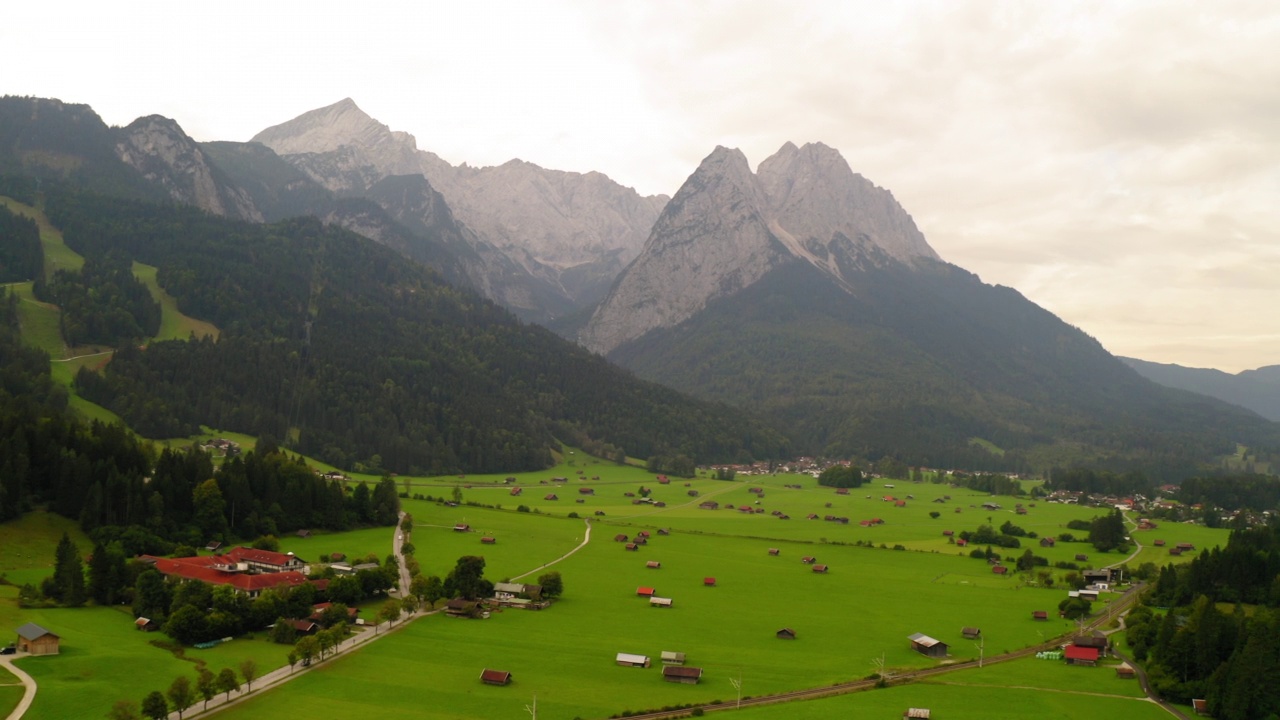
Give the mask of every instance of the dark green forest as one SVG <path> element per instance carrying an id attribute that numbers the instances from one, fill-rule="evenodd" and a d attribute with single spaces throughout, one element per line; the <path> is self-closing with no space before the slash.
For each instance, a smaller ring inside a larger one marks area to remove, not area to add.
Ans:
<path id="1" fill-rule="evenodd" d="M 1233 530 L 1226 547 L 1206 551 L 1187 565 L 1165 567 L 1143 602 L 1126 619 L 1128 639 L 1137 659 L 1147 662 L 1148 676 L 1157 694 L 1186 704 L 1193 698 L 1206 698 L 1211 716 L 1225 720 L 1252 720 L 1280 715 L 1280 524 L 1273 522 L 1270 526 Z M 1235 604 L 1234 610 L 1223 609 L 1218 603 Z"/>
<path id="2" fill-rule="evenodd" d="M 0 283 L 7 283 L 33 280 L 41 275 L 43 259 L 38 228 L 34 221 L 11 212 L 0 204 Z"/>
<path id="3" fill-rule="evenodd" d="M 1096 341 L 1009 289 L 984 285 L 974 275 L 944 263 L 925 268 L 883 267 L 856 275 L 852 297 L 804 262 L 781 267 L 736 296 L 709 304 L 706 310 L 680 326 L 650 334 L 610 353 L 611 359 L 680 390 L 760 411 L 795 442 L 797 451 L 831 457 L 896 458 L 911 465 L 1023 472 L 1048 470 L 1051 464 L 1081 464 L 1122 472 L 1138 468 L 1160 480 L 1200 474 L 1213 467 L 1214 458 L 1234 452 L 1238 441 L 1265 448 L 1280 447 L 1280 429 L 1247 411 L 1207 398 L 1154 385 L 1108 354 Z M 1001 456 L 970 441 L 980 437 L 1005 450 Z"/>
<path id="4" fill-rule="evenodd" d="M 130 262 L 121 252 L 110 251 L 86 257 L 80 271 L 57 270 L 47 283 L 42 277 L 35 282 L 33 292 L 38 299 L 61 307 L 60 326 L 62 337 L 69 346 L 96 344 L 117 346 L 140 341 L 157 334 L 161 320 L 161 307 L 152 297 L 147 287 L 133 276 Z"/>
<path id="5" fill-rule="evenodd" d="M 419 474 L 528 470 L 551 464 L 550 447 L 561 434 L 578 434 L 615 445 L 633 456 L 685 455 L 703 462 L 782 456 L 788 449 L 781 435 L 744 413 L 645 382 L 536 326 L 522 324 L 500 307 L 441 281 L 433 272 L 352 233 L 305 218 L 262 226 L 223 220 L 192 208 L 125 201 L 63 188 L 46 190 L 46 210 L 70 247 L 90 258 L 114 252 L 159 268 L 158 280 L 187 314 L 213 322 L 224 330 L 219 341 L 154 342 L 145 349 L 122 347 L 102 375 L 82 371 L 76 382 L 80 394 L 119 413 L 136 431 L 151 437 L 187 436 L 203 424 L 279 438 L 291 448 L 342 467 Z"/>

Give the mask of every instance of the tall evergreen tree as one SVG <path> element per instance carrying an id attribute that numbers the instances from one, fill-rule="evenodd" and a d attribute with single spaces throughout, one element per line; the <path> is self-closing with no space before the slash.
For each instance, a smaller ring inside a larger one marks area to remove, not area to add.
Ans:
<path id="1" fill-rule="evenodd" d="M 73 607 L 83 605 L 87 598 L 83 565 L 78 550 L 65 531 L 55 551 L 55 560 L 54 583 L 60 593 L 62 603 Z"/>

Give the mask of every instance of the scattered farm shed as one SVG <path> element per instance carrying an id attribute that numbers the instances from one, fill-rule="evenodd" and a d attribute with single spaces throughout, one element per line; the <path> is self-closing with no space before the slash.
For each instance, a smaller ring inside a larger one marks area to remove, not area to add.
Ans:
<path id="1" fill-rule="evenodd" d="M 1118 678 L 1125 679 L 1134 679 L 1136 676 L 1136 672 L 1133 667 L 1126 663 L 1122 663 L 1116 667 L 1116 674 Z"/>
<path id="2" fill-rule="evenodd" d="M 664 666 L 662 670 L 663 680 L 670 682 L 675 682 L 687 684 L 697 684 L 702 674 L 702 669 L 695 667 L 673 666 Z"/>
<path id="3" fill-rule="evenodd" d="M 627 543 L 624 547 L 624 549 L 630 551 L 634 551 L 638 550 L 638 544 L 634 543 Z"/>
<path id="4" fill-rule="evenodd" d="M 686 654 L 682 652 L 670 651 L 661 651 L 661 660 L 664 665 L 683 665 L 686 658 Z"/>
<path id="5" fill-rule="evenodd" d="M 1207 701 L 1204 699 L 1192 699 L 1192 708 L 1196 715 L 1201 716 L 1208 716 Z"/>
<path id="6" fill-rule="evenodd" d="M 1085 554 L 1076 554 L 1073 558 L 1077 561 L 1087 561 L 1089 557 Z"/>
<path id="7" fill-rule="evenodd" d="M 913 649 L 920 653 L 930 657 L 946 657 L 948 649 L 947 644 L 922 633 L 915 633 L 907 637 L 911 642 Z"/>
<path id="8" fill-rule="evenodd" d="M 618 653 L 616 656 L 616 664 L 620 666 L 648 668 L 652 664 L 648 656 L 624 653 Z"/>
<path id="9" fill-rule="evenodd" d="M 646 561 L 646 567 L 650 569 L 658 569 L 662 566 L 660 561 Z"/>
<path id="10" fill-rule="evenodd" d="M 470 525 L 463 523 L 457 523 L 453 528 L 454 531 L 459 532 L 470 532 Z"/>
<path id="11" fill-rule="evenodd" d="M 650 607 L 663 607 L 668 608 L 673 607 L 673 600 L 674 599 L 654 596 L 650 596 L 649 601 Z"/>
<path id="12" fill-rule="evenodd" d="M 782 628 L 776 632 L 775 636 L 779 639 L 786 639 L 793 640 L 797 638 L 796 632 L 790 628 Z"/>
<path id="13" fill-rule="evenodd" d="M 145 632 L 153 632 L 160 629 L 160 625 L 153 620 L 145 617 L 140 617 L 135 620 L 135 628 Z"/>
<path id="14" fill-rule="evenodd" d="M 296 537 L 303 539 L 311 538 L 312 532 L 307 529 L 300 529 L 295 532 Z"/>
<path id="15" fill-rule="evenodd" d="M 1166 545 L 1166 541 L 1162 539 L 1158 539 L 1154 541 L 1154 545 L 1158 547 L 1162 547 Z"/>
<path id="16" fill-rule="evenodd" d="M 496 538 L 491 536 L 485 536 L 481 538 L 482 544 L 496 544 Z"/>
<path id="17" fill-rule="evenodd" d="M 669 530 L 664 528 L 660 528 L 656 531 L 658 535 L 667 536 L 671 533 L 670 532 Z"/>
<path id="18" fill-rule="evenodd" d="M 963 637 L 966 639 L 978 639 L 981 634 L 981 630 L 976 627 L 964 627 L 961 632 Z"/>
<path id="19" fill-rule="evenodd" d="M 210 541 L 205 547 L 206 550 L 210 552 L 215 552 L 221 548 L 222 544 L 220 541 Z"/>
<path id="20" fill-rule="evenodd" d="M 629 541 L 629 537 L 625 534 L 619 534 L 615 535 L 614 540 L 616 542 L 620 542 L 625 543 Z"/>
<path id="21" fill-rule="evenodd" d="M 1008 571 L 1008 567 L 1001 565 L 996 565 L 991 568 L 994 574 L 1002 575 L 1006 575 Z"/>
<path id="22" fill-rule="evenodd" d="M 1056 538 L 1052 537 L 1044 537 L 1040 539 L 1039 544 L 1042 547 L 1054 547 L 1056 543 Z"/>
<path id="23" fill-rule="evenodd" d="M 816 562 L 816 558 L 812 556 L 805 556 L 801 558 L 802 563 L 809 564 L 813 564 Z"/>
<path id="24" fill-rule="evenodd" d="M 583 487 L 578 490 L 579 494 L 584 495 L 594 495 L 594 488 L 587 487 Z"/>
<path id="25" fill-rule="evenodd" d="M 903 718 L 910 719 L 918 719 L 929 720 L 931 717 L 931 713 L 930 709 L 924 708 L 908 708 L 903 714 Z"/>
<path id="26" fill-rule="evenodd" d="M 769 555 L 774 556 L 778 556 L 780 553 L 780 549 L 776 548 L 769 548 L 768 553 Z"/>
<path id="27" fill-rule="evenodd" d="M 817 573 L 824 574 L 828 572 L 828 566 L 824 564 L 817 564 L 812 566 L 812 572 Z"/>
<path id="28" fill-rule="evenodd" d="M 543 498 L 548 501 L 557 501 L 558 497 L 556 494 L 552 493 L 547 495 Z"/>
<path id="29" fill-rule="evenodd" d="M 716 585 L 716 578 L 712 577 L 705 577 L 703 582 L 704 586 L 708 586 L 708 587 Z"/>
<path id="30" fill-rule="evenodd" d="M 1044 621 L 1048 619 L 1048 615 L 1047 611 L 1041 611 L 1033 611 L 1032 616 L 1034 620 Z"/>
<path id="31" fill-rule="evenodd" d="M 19 651 L 34 655 L 60 654 L 60 636 L 34 623 L 27 623 L 17 628 L 16 646 Z"/>
<path id="32" fill-rule="evenodd" d="M 510 496 L 520 496 L 522 493 L 522 488 L 518 487 L 513 487 L 510 491 Z"/>
<path id="33" fill-rule="evenodd" d="M 445 608 L 446 615 L 452 617 L 461 617 L 468 618 L 475 617 L 479 611 L 479 603 L 462 599 L 455 598 L 447 602 Z"/>
<path id="34" fill-rule="evenodd" d="M 481 681 L 486 684 L 504 686 L 510 682 L 512 675 L 509 671 L 505 671 L 488 669 L 484 669 L 480 677 Z"/>

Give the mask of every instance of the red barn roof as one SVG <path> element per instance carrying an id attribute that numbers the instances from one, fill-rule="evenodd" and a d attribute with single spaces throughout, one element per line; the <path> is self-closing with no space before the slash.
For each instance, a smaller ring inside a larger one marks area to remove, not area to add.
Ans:
<path id="1" fill-rule="evenodd" d="M 1067 646 L 1065 653 L 1065 658 L 1069 660 L 1078 660 L 1097 661 L 1099 656 L 1099 650 L 1095 648 L 1084 647 L 1072 644 Z"/>

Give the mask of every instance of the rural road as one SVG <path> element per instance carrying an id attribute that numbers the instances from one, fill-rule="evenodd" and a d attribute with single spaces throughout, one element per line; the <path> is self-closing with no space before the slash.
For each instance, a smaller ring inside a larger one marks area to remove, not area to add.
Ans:
<path id="1" fill-rule="evenodd" d="M 12 712 L 8 715 L 7 720 L 17 720 L 23 716 L 35 698 L 37 687 L 36 681 L 13 663 L 15 656 L 0 656 L 0 665 L 11 672 L 21 681 L 25 688 L 24 696 Z"/>
<path id="2" fill-rule="evenodd" d="M 586 527 L 584 538 L 580 544 L 560 557 L 553 560 L 523 574 L 512 578 L 513 581 L 517 581 L 532 574 L 562 561 L 576 553 L 588 544 L 590 540 L 592 527 L 589 518 L 584 520 Z"/>

